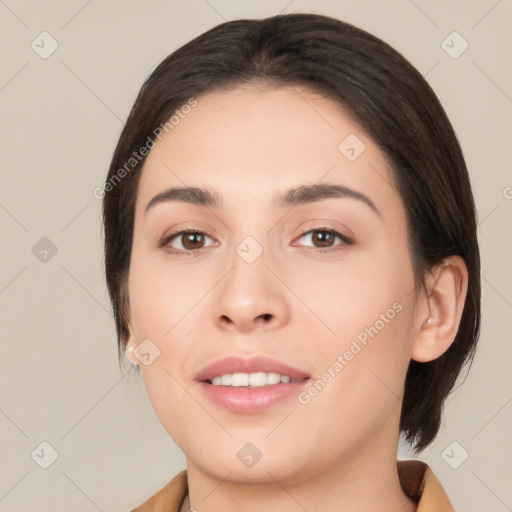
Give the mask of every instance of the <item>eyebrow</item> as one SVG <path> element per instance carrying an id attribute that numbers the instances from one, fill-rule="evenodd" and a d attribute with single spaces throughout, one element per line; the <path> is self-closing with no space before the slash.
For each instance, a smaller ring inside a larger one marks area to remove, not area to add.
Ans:
<path id="1" fill-rule="evenodd" d="M 381 213 L 370 198 L 362 193 L 344 186 L 332 184 L 315 184 L 313 185 L 302 185 L 291 188 L 283 193 L 274 195 L 273 202 L 283 207 L 300 205 L 314 202 L 325 199 L 334 198 L 351 198 L 361 202 L 367 206 L 380 217 Z M 199 187 L 177 187 L 170 188 L 158 194 L 151 199 L 146 206 L 145 211 L 146 212 L 156 205 L 161 203 L 172 202 L 183 202 L 205 207 L 218 207 L 221 202 L 216 192 L 207 188 Z"/>
<path id="2" fill-rule="evenodd" d="M 366 205 L 378 215 L 382 215 L 372 200 L 362 193 L 344 186 L 332 184 L 315 184 L 313 185 L 301 185 L 288 190 L 283 194 L 276 197 L 275 200 L 283 207 L 315 202 L 323 199 L 336 198 L 343 198 L 348 197 L 359 201 Z"/>
<path id="3" fill-rule="evenodd" d="M 220 203 L 216 193 L 205 188 L 199 187 L 178 187 L 174 188 L 170 188 L 161 193 L 158 194 L 151 199 L 146 206 L 145 213 L 157 204 L 169 202 L 183 202 L 206 207 L 217 207 Z"/>

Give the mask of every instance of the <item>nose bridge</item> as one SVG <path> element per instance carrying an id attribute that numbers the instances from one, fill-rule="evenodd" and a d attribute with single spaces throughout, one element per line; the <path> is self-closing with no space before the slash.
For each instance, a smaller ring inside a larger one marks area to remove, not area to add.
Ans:
<path id="1" fill-rule="evenodd" d="M 233 247 L 230 259 L 230 269 L 219 289 L 213 308 L 213 320 L 218 326 L 246 331 L 262 323 L 277 326 L 287 321 L 289 314 L 285 291 L 267 265 L 272 267 L 267 236 L 262 228 L 257 233 L 253 230 L 254 235 L 246 235 Z M 233 234 L 242 233 L 244 228 L 248 228 L 251 222 L 238 223 L 241 229 L 233 230 Z"/>
<path id="2" fill-rule="evenodd" d="M 268 277 L 264 275 L 269 272 L 265 265 L 269 264 L 270 255 L 269 248 L 269 243 L 272 233 L 268 234 L 268 228 L 261 212 L 257 212 L 257 208 L 251 208 L 251 201 L 255 201 L 254 199 L 241 197 L 239 199 L 240 203 L 237 211 L 245 213 L 231 223 L 232 230 L 231 235 L 232 241 L 230 250 L 233 251 L 231 261 L 232 271 L 229 273 L 234 275 L 230 278 L 234 280 L 235 274 L 239 274 L 250 284 L 251 279 L 259 277 L 260 283 Z"/>
<path id="3" fill-rule="evenodd" d="M 238 297 L 239 305 L 247 304 L 251 303 L 254 304 L 258 301 L 262 301 L 270 292 L 269 279 L 271 275 L 267 267 L 269 256 L 266 244 L 258 242 L 254 236 L 250 235 L 244 238 L 234 248 L 234 253 L 231 259 L 231 270 L 228 276 L 225 292 L 228 294 L 234 294 Z"/>

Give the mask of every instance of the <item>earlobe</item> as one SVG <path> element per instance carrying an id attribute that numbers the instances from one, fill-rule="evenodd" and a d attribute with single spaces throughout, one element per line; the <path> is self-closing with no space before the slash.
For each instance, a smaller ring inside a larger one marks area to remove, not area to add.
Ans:
<path id="1" fill-rule="evenodd" d="M 126 355 L 132 365 L 138 366 L 138 362 L 136 357 L 134 353 L 134 348 L 132 345 L 128 345 L 126 351 Z"/>
<path id="2" fill-rule="evenodd" d="M 132 317 L 130 308 L 128 298 L 123 294 L 122 302 L 124 306 L 124 321 L 125 321 L 129 331 L 129 336 L 126 342 L 125 354 L 128 359 L 132 365 L 137 366 L 139 365 L 139 361 L 134 352 L 137 346 L 137 342 L 132 328 Z M 125 292 L 126 288 L 126 284 L 123 289 Z"/>
<path id="3" fill-rule="evenodd" d="M 129 328 L 130 334 L 126 344 L 126 348 L 125 352 L 126 356 L 132 365 L 138 366 L 139 362 L 134 352 L 136 347 L 136 341 L 135 337 L 132 332 L 131 326 L 129 326 Z"/>
<path id="4" fill-rule="evenodd" d="M 439 357 L 448 349 L 455 339 L 461 319 L 468 287 L 468 277 L 467 268 L 463 259 L 459 256 L 451 256 L 447 258 L 432 271 L 425 293 L 419 300 L 426 301 L 427 314 L 417 320 L 411 348 L 411 358 L 416 361 L 421 362 L 431 361 Z"/>
<path id="5" fill-rule="evenodd" d="M 425 321 L 424 326 L 429 326 L 435 324 L 435 319 L 432 317 L 430 317 Z"/>

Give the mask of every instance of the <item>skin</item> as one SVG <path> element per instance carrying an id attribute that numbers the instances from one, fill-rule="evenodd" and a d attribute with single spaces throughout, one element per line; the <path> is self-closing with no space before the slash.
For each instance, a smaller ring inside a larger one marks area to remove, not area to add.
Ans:
<path id="1" fill-rule="evenodd" d="M 186 455 L 190 502 L 199 512 L 332 510 L 409 511 L 417 509 L 400 488 L 396 467 L 400 409 L 409 359 L 428 361 L 440 356 L 455 339 L 467 287 L 467 272 L 463 260 L 453 256 L 427 275 L 426 288 L 415 289 L 403 203 L 393 184 L 393 173 L 377 146 L 344 112 L 338 104 L 305 88 L 246 86 L 199 96 L 197 106 L 152 148 L 143 169 L 137 197 L 132 255 L 128 282 L 131 350 L 148 337 L 161 353 L 148 367 L 129 352 L 133 362 L 138 363 L 150 400 L 162 425 Z M 396 302 L 402 308 L 308 404 L 301 404 L 295 396 L 259 414 L 235 414 L 207 400 L 193 376 L 209 363 L 229 355 L 243 356 L 265 355 L 307 372 L 313 381 L 319 379 L 365 328 L 373 325 Z M 362 202 L 348 197 L 324 199 L 290 208 L 272 204 L 272 196 L 299 184 L 336 183 L 366 194 L 380 211 L 380 216 Z M 214 188 L 222 202 L 219 207 L 206 207 L 180 202 L 159 203 L 144 214 L 145 207 L 154 196 L 173 186 L 198 186 Z M 184 237 L 177 237 L 166 247 L 157 247 L 163 236 L 193 227 L 208 234 L 195 245 L 203 248 L 187 255 Z M 236 247 L 249 235 L 263 247 L 263 253 L 250 265 L 236 253 Z M 337 147 L 350 134 L 355 134 L 367 147 L 355 161 L 349 161 Z M 354 239 L 350 246 L 335 238 L 327 248 L 311 236 L 326 226 Z M 251 441 L 263 455 L 250 469 L 237 458 L 238 450 Z"/>

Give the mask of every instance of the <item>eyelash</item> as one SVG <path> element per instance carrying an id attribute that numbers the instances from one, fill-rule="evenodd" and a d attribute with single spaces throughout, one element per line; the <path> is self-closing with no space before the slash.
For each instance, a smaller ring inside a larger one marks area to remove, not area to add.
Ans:
<path id="1" fill-rule="evenodd" d="M 213 239 L 213 237 L 204 231 L 196 229 L 185 229 L 173 233 L 163 238 L 158 244 L 158 248 L 166 248 L 170 253 L 189 256 L 192 256 L 197 254 L 208 247 L 189 250 L 183 250 L 169 249 L 168 244 L 175 238 L 187 234 L 203 234 Z M 316 227 L 301 234 L 298 238 L 299 240 L 309 233 L 320 232 L 330 234 L 341 239 L 342 242 L 338 248 L 334 248 L 330 247 L 326 248 L 316 247 L 309 247 L 308 249 L 321 253 L 339 251 L 345 249 L 345 247 L 353 244 L 354 240 L 334 229 L 327 227 Z"/>

